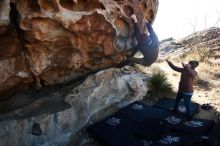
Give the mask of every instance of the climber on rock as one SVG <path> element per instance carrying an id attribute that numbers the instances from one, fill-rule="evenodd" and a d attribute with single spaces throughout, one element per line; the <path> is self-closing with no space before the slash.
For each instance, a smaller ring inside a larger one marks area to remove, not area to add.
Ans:
<path id="1" fill-rule="evenodd" d="M 132 14 L 131 17 L 132 18 L 134 22 L 134 26 L 135 36 L 137 40 L 137 46 L 135 47 L 133 52 L 129 56 L 127 61 L 129 65 L 129 63 L 134 63 L 141 64 L 145 66 L 149 66 L 157 60 L 159 51 L 159 43 L 158 38 L 152 27 L 148 22 L 149 21 L 145 20 L 146 21 L 145 32 L 143 33 L 140 32 L 137 22 L 137 18 L 135 14 Z M 133 57 L 139 49 L 141 53 L 142 53 L 144 57 L 142 58 L 137 58 Z M 148 34 L 149 31 L 149 36 Z"/>

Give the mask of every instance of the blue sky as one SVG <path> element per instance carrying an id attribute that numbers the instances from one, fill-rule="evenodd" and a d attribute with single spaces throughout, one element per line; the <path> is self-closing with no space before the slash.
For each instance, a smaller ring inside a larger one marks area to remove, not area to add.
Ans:
<path id="1" fill-rule="evenodd" d="M 194 32 L 194 30 L 197 31 L 202 30 L 206 28 L 208 28 L 212 26 L 216 26 L 220 27 L 220 21 L 218 24 L 216 23 L 219 18 L 220 20 L 220 0 L 159 0 L 159 7 L 157 15 L 154 23 L 153 26 L 160 40 L 170 37 L 172 37 L 176 39 L 180 39 Z"/>

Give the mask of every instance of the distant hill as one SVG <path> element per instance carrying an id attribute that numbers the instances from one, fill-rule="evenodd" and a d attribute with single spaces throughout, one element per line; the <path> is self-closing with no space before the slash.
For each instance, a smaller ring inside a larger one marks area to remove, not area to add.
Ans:
<path id="1" fill-rule="evenodd" d="M 200 31 L 196 32 L 188 36 L 183 38 L 184 39 L 177 40 L 170 38 L 163 40 L 160 43 L 160 53 L 159 58 L 161 59 L 169 55 L 181 55 L 190 50 L 195 49 L 205 48 L 208 49 L 215 51 L 220 50 L 220 28 L 213 27 L 202 31 Z"/>

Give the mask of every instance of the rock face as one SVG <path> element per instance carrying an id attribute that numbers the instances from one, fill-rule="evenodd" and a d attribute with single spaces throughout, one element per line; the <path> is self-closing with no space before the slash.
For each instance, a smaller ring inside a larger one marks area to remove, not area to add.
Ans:
<path id="1" fill-rule="evenodd" d="M 135 100 L 142 99 L 145 95 L 148 89 L 146 85 L 147 77 L 131 67 L 125 67 L 121 69 L 113 68 L 101 71 L 88 77 L 81 85 L 71 89 L 64 99 L 61 91 L 57 91 L 49 95 L 45 95 L 47 98 L 41 98 L 33 103 L 25 106 L 7 115 L 0 115 L 0 146 L 50 146 L 54 145 L 59 146 L 65 146 L 73 136 L 83 127 L 88 124 L 89 120 L 92 122 L 108 116 L 108 112 L 104 112 L 101 114 L 96 114 L 99 112 L 107 108 L 113 112 L 115 112 L 118 108 L 122 107 Z M 72 105 L 71 107 L 67 106 L 63 106 L 64 100 L 68 103 Z M 62 106 L 60 112 L 56 110 L 60 108 L 59 105 Z M 67 107 L 64 110 L 63 107 Z M 55 110 L 56 112 L 51 112 Z"/>
<path id="2" fill-rule="evenodd" d="M 115 112 L 114 107 L 119 108 L 135 100 L 141 99 L 147 93 L 146 77 L 134 69 L 127 67 L 120 69 L 111 68 L 90 76 L 80 85 L 67 91 L 65 86 L 65 91 L 53 86 L 57 91 L 52 90 L 50 95 L 43 96 L 40 91 L 28 90 L 32 87 L 47 87 L 46 90 L 52 85 L 73 81 L 92 72 L 112 67 L 126 60 L 126 56 L 130 54 L 136 45 L 136 41 L 134 35 L 134 25 L 130 16 L 133 12 L 137 15 L 139 28 L 143 30 L 145 18 L 152 24 L 156 15 L 159 0 L 51 0 L 0 0 L 0 110 L 0 146 L 49 146 L 53 145 L 62 146 L 66 144 L 81 128 L 88 124 L 88 121 L 97 113 L 107 108 Z M 107 112 L 100 115 L 96 115 L 96 120 L 107 116 Z M 25 89 L 30 91 L 31 95 L 22 93 L 17 91 Z"/>
<path id="3" fill-rule="evenodd" d="M 95 112 L 100 111 L 99 107 L 103 108 L 103 105 L 109 105 L 116 102 L 120 102 L 121 100 L 132 99 L 134 96 L 136 100 L 141 98 L 146 95 L 146 90 L 147 92 L 146 86 L 143 81 L 146 80 L 146 76 L 142 75 L 136 71 L 132 68 L 127 66 L 121 69 L 115 69 L 113 68 L 106 70 L 100 72 L 95 75 L 91 76 L 82 84 L 78 87 L 73 90 L 65 99 L 66 102 L 70 104 L 74 107 L 77 107 L 74 105 L 77 105 L 80 100 L 86 97 L 89 100 L 81 102 L 84 103 L 90 103 L 88 111 L 92 113 L 97 113 Z M 91 101 L 95 102 L 93 103 L 89 102 Z"/>
<path id="4" fill-rule="evenodd" d="M 0 90 L 1 100 L 7 99 L 9 96 L 5 90 L 9 90 L 12 95 L 12 90 L 27 87 L 33 84 L 39 87 L 61 83 L 76 79 L 86 74 L 91 71 L 108 67 L 120 63 L 126 59 L 126 55 L 130 54 L 136 43 L 133 34 L 133 22 L 129 16 L 134 12 L 138 18 L 140 28 L 142 28 L 144 18 L 148 19 L 152 23 L 157 13 L 158 0 L 95 0 L 54 0 L 50 1 L 42 0 L 0 0 L 0 73 L 1 77 L 0 82 Z"/>

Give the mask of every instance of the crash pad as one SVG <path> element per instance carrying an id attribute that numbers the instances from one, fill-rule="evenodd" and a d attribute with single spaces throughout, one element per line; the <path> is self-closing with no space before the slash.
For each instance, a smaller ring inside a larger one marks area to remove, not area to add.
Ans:
<path id="1" fill-rule="evenodd" d="M 168 111 L 161 109 L 152 107 L 145 104 L 141 102 L 137 101 L 125 107 L 118 112 L 121 116 L 131 120 L 139 122 L 143 122 L 147 117 L 151 117 L 160 119 L 164 119 L 169 113 Z"/>
<path id="2" fill-rule="evenodd" d="M 168 123 L 168 126 L 171 130 L 176 132 L 183 133 L 190 135 L 206 135 L 214 125 L 215 123 L 215 121 L 213 120 L 202 119 L 198 119 L 194 118 L 190 120 L 184 120 L 179 117 L 175 116 L 169 116 L 165 119 Z"/>
<path id="3" fill-rule="evenodd" d="M 159 108 L 162 109 L 171 111 L 173 109 L 175 101 L 175 99 L 169 99 L 165 98 L 160 100 L 156 103 L 155 103 L 153 107 Z M 191 105 L 191 110 L 193 116 L 195 114 L 198 113 L 199 109 L 199 104 L 197 103 L 192 102 Z M 179 102 L 178 113 L 181 114 L 185 114 L 186 110 L 185 106 L 183 101 L 182 100 Z"/>

